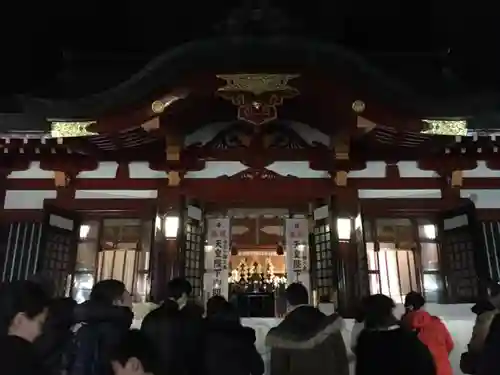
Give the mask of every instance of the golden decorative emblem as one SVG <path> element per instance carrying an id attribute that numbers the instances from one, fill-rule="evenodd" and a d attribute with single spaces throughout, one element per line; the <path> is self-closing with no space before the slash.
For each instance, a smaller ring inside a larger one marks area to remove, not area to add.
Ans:
<path id="1" fill-rule="evenodd" d="M 233 74 L 231 75 L 217 75 L 217 77 L 226 81 L 226 85 L 218 89 L 219 92 L 223 91 L 234 92 L 249 92 L 256 96 L 269 92 L 288 91 L 292 91 L 298 94 L 298 90 L 288 84 L 289 81 L 298 77 L 301 75 L 295 74 Z"/>
<path id="2" fill-rule="evenodd" d="M 352 109 L 357 113 L 361 113 L 365 111 L 366 106 L 364 102 L 360 100 L 355 100 L 352 105 Z"/>
<path id="3" fill-rule="evenodd" d="M 158 114 L 162 113 L 165 109 L 165 105 L 162 101 L 158 100 L 157 100 L 152 103 L 151 108 L 153 112 L 154 113 Z"/>
<path id="4" fill-rule="evenodd" d="M 231 102 L 238 107 L 238 119 L 256 125 L 260 125 L 277 119 L 277 107 L 283 103 L 283 99 L 293 97 L 299 94 L 299 90 L 287 83 L 301 75 L 295 74 L 232 74 L 230 75 L 217 75 L 218 78 L 226 81 L 226 85 L 217 89 L 217 95 Z"/>
<path id="5" fill-rule="evenodd" d="M 90 131 L 86 128 L 96 123 L 95 121 L 77 122 L 79 121 L 55 121 L 51 123 L 51 128 L 50 137 L 53 138 L 76 137 L 81 137 L 95 135 L 98 134 Z"/>

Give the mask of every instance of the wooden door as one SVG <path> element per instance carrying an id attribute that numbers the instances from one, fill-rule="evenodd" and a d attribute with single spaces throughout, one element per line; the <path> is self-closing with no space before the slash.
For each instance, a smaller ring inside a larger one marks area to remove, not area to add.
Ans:
<path id="1" fill-rule="evenodd" d="M 313 231 L 310 237 L 311 241 L 310 248 L 311 270 L 311 284 L 312 290 L 316 290 L 319 302 L 333 302 L 337 282 L 334 267 L 334 258 L 333 243 L 338 241 L 332 237 L 336 237 L 336 231 L 331 229 L 331 214 L 328 204 L 314 210 L 313 216 L 314 222 L 313 227 Z"/>
<path id="2" fill-rule="evenodd" d="M 67 296 L 70 290 L 73 282 L 72 278 L 75 269 L 78 243 L 81 220 L 79 216 L 74 212 L 70 212 L 47 204 L 44 208 L 44 216 L 38 262 L 37 273 L 43 274 L 53 280 L 54 290 L 56 296 Z"/>
<path id="3" fill-rule="evenodd" d="M 188 206 L 184 211 L 181 217 L 182 228 L 181 239 L 181 263 L 180 270 L 181 276 L 187 279 L 191 284 L 193 289 L 192 296 L 195 299 L 202 299 L 203 295 L 204 256 L 205 230 L 205 222 L 203 212 L 200 208 L 193 206 Z"/>
<path id="4" fill-rule="evenodd" d="M 486 295 L 486 287 L 488 274 L 483 242 L 476 217 L 476 210 L 472 201 L 467 204 L 452 210 L 441 213 L 438 222 L 438 232 L 440 243 L 440 255 L 445 284 L 445 300 L 449 303 L 473 303 L 480 297 Z"/>

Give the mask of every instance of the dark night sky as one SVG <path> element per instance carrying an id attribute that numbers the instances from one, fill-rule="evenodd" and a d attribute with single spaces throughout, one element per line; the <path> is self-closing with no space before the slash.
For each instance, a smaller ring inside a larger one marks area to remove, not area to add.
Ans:
<path id="1" fill-rule="evenodd" d="M 221 22 L 240 1 L 218 0 L 207 1 L 101 0 L 70 1 L 54 0 L 50 2 L 17 3 L 2 12 L 0 40 L 3 51 L 0 66 L 1 89 L 4 93 L 29 92 L 48 85 L 65 71 L 74 75 L 113 72 L 126 76 L 137 70 L 154 57 L 183 42 L 212 35 L 213 25 Z M 460 4 L 446 0 L 436 1 L 324 1 L 316 0 L 300 1 L 270 0 L 272 4 L 280 5 L 295 22 L 302 34 L 337 43 L 360 54 L 376 65 L 412 84 L 431 85 L 439 79 L 450 79 L 471 90 L 500 91 L 500 45 L 498 41 L 500 33 L 496 15 L 479 1 L 460 9 Z"/>

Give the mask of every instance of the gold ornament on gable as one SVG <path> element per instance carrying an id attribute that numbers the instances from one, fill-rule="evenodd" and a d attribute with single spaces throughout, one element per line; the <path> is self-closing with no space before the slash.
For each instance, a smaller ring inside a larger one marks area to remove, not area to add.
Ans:
<path id="1" fill-rule="evenodd" d="M 283 104 L 283 99 L 291 98 L 299 94 L 299 90 L 287 83 L 300 75 L 296 74 L 234 74 L 232 75 L 217 75 L 217 78 L 222 79 L 226 81 L 226 85 L 218 89 L 216 94 L 224 99 L 229 101 L 234 105 L 238 107 L 237 116 L 238 120 L 244 121 L 257 126 L 276 120 L 278 116 L 278 112 L 277 107 Z"/>
<path id="2" fill-rule="evenodd" d="M 221 74 L 216 77 L 226 81 L 226 85 L 218 89 L 218 92 L 244 92 L 251 93 L 256 96 L 259 96 L 265 93 L 272 93 L 286 91 L 299 93 L 297 89 L 289 85 L 288 82 L 293 79 L 298 78 L 300 74 L 226 74 L 228 75 Z"/>

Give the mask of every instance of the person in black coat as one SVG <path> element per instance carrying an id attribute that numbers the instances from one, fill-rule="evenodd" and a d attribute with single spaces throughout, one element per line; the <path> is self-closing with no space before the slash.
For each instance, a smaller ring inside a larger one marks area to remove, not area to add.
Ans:
<path id="1" fill-rule="evenodd" d="M 264 372 L 264 364 L 261 356 L 257 351 L 255 345 L 256 338 L 254 329 L 242 326 L 235 310 L 232 305 L 221 297 L 212 297 L 207 304 L 207 316 L 205 322 L 205 336 L 204 369 L 203 374 L 208 375 L 262 375 Z"/>
<path id="2" fill-rule="evenodd" d="M 415 333 L 401 326 L 393 315 L 394 303 L 392 299 L 382 294 L 368 296 L 364 301 L 365 323 L 365 329 L 360 333 L 355 350 L 356 358 L 356 375 L 371 375 L 375 374 L 394 375 L 436 375 L 436 369 L 432 355 L 424 344 L 420 341 Z"/>
<path id="3" fill-rule="evenodd" d="M 201 375 L 201 360 L 203 353 L 202 341 L 203 327 L 202 308 L 188 301 L 192 288 L 188 280 L 177 278 L 168 282 L 166 299 L 159 307 L 152 311 L 145 317 L 141 326 L 141 330 L 152 343 L 160 359 L 159 367 L 155 374 L 197 375 Z"/>
<path id="4" fill-rule="evenodd" d="M 500 374 L 500 357 L 499 353 L 500 343 L 500 314 L 496 314 L 489 328 L 489 332 L 484 343 L 482 352 L 480 353 L 477 362 L 476 375 L 495 375 Z"/>
<path id="5" fill-rule="evenodd" d="M 65 368 L 65 359 L 67 346 L 72 343 L 73 333 L 71 329 L 74 322 L 73 316 L 74 310 L 77 305 L 76 301 L 71 298 L 56 298 L 51 301 L 49 308 L 47 319 L 43 328 L 42 334 L 37 339 L 34 343 L 36 349 L 43 361 L 50 374 L 59 375 Z"/>
<path id="6" fill-rule="evenodd" d="M 1 357 L 0 364 L 0 374 L 5 375 L 43 375 L 47 373 L 35 349 L 33 343 L 41 333 L 47 314 L 50 299 L 38 284 L 28 281 L 3 284 L 0 289 L 0 353 Z"/>

